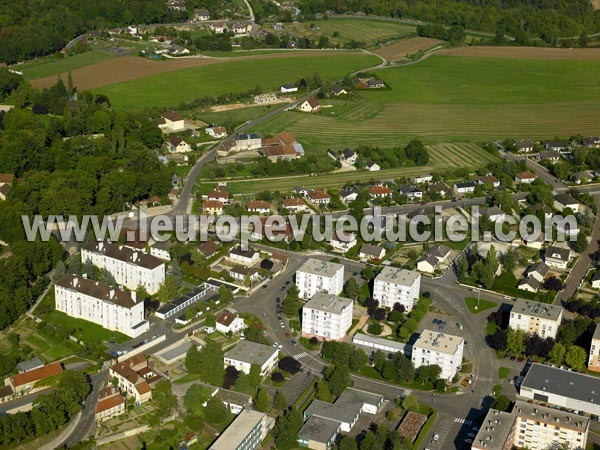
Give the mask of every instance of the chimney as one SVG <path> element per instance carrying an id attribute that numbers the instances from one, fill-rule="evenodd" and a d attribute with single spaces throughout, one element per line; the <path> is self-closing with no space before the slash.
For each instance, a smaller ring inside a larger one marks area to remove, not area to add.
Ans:
<path id="1" fill-rule="evenodd" d="M 136 262 L 138 259 L 138 252 L 136 251 L 137 252 L 133 252 L 132 259 L 133 262 Z"/>
<path id="2" fill-rule="evenodd" d="M 88 278 L 88 274 L 87 273 L 83 273 L 82 276 L 85 280 L 86 279 Z"/>
<path id="3" fill-rule="evenodd" d="M 112 286 L 109 292 L 109 298 L 113 299 L 112 298 L 114 297 L 115 293 L 115 291 L 113 287 Z"/>
<path id="4" fill-rule="evenodd" d="M 72 280 L 73 287 L 77 287 L 79 283 L 79 281 L 78 277 L 74 276 L 76 277 L 73 277 L 73 282 Z"/>
<path id="5" fill-rule="evenodd" d="M 136 298 L 137 294 L 136 296 L 136 291 L 131 291 L 130 295 L 135 304 L 136 302 Z"/>
<path id="6" fill-rule="evenodd" d="M 98 251 L 102 252 L 101 251 L 103 250 L 104 246 L 104 242 L 98 242 Z"/>

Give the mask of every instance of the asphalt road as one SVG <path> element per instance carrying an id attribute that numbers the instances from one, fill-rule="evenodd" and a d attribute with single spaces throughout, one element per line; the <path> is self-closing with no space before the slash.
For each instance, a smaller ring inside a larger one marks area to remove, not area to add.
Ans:
<path id="1" fill-rule="evenodd" d="M 9 411 L 29 405 L 31 405 L 39 396 L 49 394 L 53 389 L 47 389 L 42 391 L 37 392 L 30 395 L 18 398 L 9 402 L 3 403 L 0 404 L 0 415 L 4 415 Z"/>

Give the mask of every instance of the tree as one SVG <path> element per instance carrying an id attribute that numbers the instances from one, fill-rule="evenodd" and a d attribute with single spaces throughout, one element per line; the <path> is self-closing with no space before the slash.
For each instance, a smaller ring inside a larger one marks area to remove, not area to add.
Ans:
<path id="1" fill-rule="evenodd" d="M 563 364 L 566 352 L 565 346 L 559 342 L 555 343 L 552 349 L 548 355 L 553 364 L 560 366 Z"/>
<path id="2" fill-rule="evenodd" d="M 173 274 L 166 275 L 164 283 L 160 286 L 158 291 L 155 297 L 162 303 L 166 303 L 176 298 L 179 291 L 179 284 L 175 275 Z"/>
<path id="3" fill-rule="evenodd" d="M 278 362 L 278 368 L 293 375 L 299 372 L 302 368 L 302 364 L 297 360 L 291 356 L 287 355 Z"/>
<path id="4" fill-rule="evenodd" d="M 184 405 L 188 413 L 197 414 L 201 414 L 202 410 L 202 405 L 210 399 L 211 395 L 211 391 L 208 387 L 198 384 L 194 384 L 188 388 L 184 397 Z"/>
<path id="5" fill-rule="evenodd" d="M 427 150 L 422 142 L 416 139 L 410 141 L 407 145 L 405 149 L 406 157 L 414 162 L 417 166 L 429 164 L 429 154 Z"/>
<path id="6" fill-rule="evenodd" d="M 584 231 L 580 230 L 577 234 L 577 238 L 576 241 L 570 243 L 573 250 L 579 253 L 583 252 L 587 248 L 588 242 L 587 240 L 588 236 Z"/>
<path id="7" fill-rule="evenodd" d="M 332 368 L 328 369 L 325 377 L 330 391 L 335 397 L 339 396 L 347 387 L 351 386 L 350 374 L 347 366 L 336 365 Z"/>
<path id="8" fill-rule="evenodd" d="M 188 350 L 186 354 L 185 364 L 186 368 L 189 373 L 199 373 L 201 369 L 201 365 L 202 363 L 199 351 L 195 345 L 192 345 Z"/>
<path id="9" fill-rule="evenodd" d="M 509 411 L 509 410 L 511 406 L 511 400 L 507 397 L 503 395 L 498 396 L 493 402 L 491 406 L 491 408 L 501 411 Z"/>
<path id="10" fill-rule="evenodd" d="M 509 329 L 507 335 L 506 350 L 508 354 L 516 356 L 520 356 L 525 353 L 524 336 L 524 332 L 521 330 L 517 330 Z"/>
<path id="11" fill-rule="evenodd" d="M 284 394 L 279 390 L 277 390 L 275 395 L 273 399 L 273 406 L 279 410 L 283 410 L 287 408 L 288 403 L 286 398 Z"/>
<path id="12" fill-rule="evenodd" d="M 565 357 L 565 363 L 570 367 L 577 370 L 584 370 L 586 366 L 587 356 L 586 351 L 581 347 L 573 345 L 567 349 Z"/>
<path id="13" fill-rule="evenodd" d="M 267 392 L 265 388 L 259 388 L 254 399 L 254 406 L 258 411 L 263 412 L 268 412 L 270 404 L 270 399 Z"/>
<path id="14" fill-rule="evenodd" d="M 205 317 L 204 324 L 205 322 L 205 326 L 211 327 L 215 327 L 216 325 L 216 317 L 214 314 L 210 313 L 208 313 Z"/>
<path id="15" fill-rule="evenodd" d="M 344 296 L 351 299 L 357 299 L 360 291 L 360 289 L 356 280 L 354 277 L 351 277 L 346 283 L 344 287 Z"/>
<path id="16" fill-rule="evenodd" d="M 261 380 L 262 382 L 261 370 L 260 366 L 256 364 L 252 364 L 250 369 L 249 376 L 249 382 L 250 386 L 256 387 L 260 386 Z"/>
<path id="17" fill-rule="evenodd" d="M 274 429 L 274 439 L 277 448 L 281 450 L 289 450 L 297 446 L 298 431 L 299 431 L 303 424 L 303 419 L 299 412 L 293 408 L 285 411 L 284 414 L 277 417 Z"/>
<path id="18" fill-rule="evenodd" d="M 326 402 L 331 402 L 335 398 L 331 393 L 328 386 L 327 382 L 324 380 L 322 380 L 318 382 L 316 390 L 316 398 L 319 400 Z"/>
<path id="19" fill-rule="evenodd" d="M 356 439 L 348 435 L 344 435 L 337 445 L 337 449 L 340 450 L 358 450 L 357 442 Z"/>
<path id="20" fill-rule="evenodd" d="M 225 285 L 221 285 L 218 292 L 219 298 L 222 303 L 228 303 L 232 301 L 233 299 L 233 293 L 230 288 Z"/>
<path id="21" fill-rule="evenodd" d="M 286 297 L 282 301 L 281 309 L 284 314 L 289 317 L 297 316 L 301 307 L 299 296 L 299 292 L 298 287 L 293 283 L 288 290 Z"/>
<path id="22" fill-rule="evenodd" d="M 217 398 L 213 396 L 208 401 L 206 406 L 204 410 L 204 414 L 208 422 L 213 425 L 219 425 L 224 423 L 228 417 L 228 413 L 227 409 L 222 401 Z"/>
<path id="23" fill-rule="evenodd" d="M 367 329 L 368 332 L 373 335 L 379 335 L 381 334 L 383 330 L 381 324 L 377 322 L 370 323 Z"/>
<path id="24" fill-rule="evenodd" d="M 189 373 L 197 373 L 202 381 L 217 386 L 222 386 L 224 381 L 225 374 L 225 370 L 223 366 L 223 352 L 219 344 L 207 339 L 205 346 L 199 352 L 193 345 L 188 351 L 186 357 L 186 367 Z"/>
<path id="25" fill-rule="evenodd" d="M 418 410 L 420 406 L 418 401 L 416 397 L 412 395 L 407 395 L 402 401 L 402 408 L 408 411 L 413 411 Z"/>
<path id="26" fill-rule="evenodd" d="M 368 357 L 366 353 L 361 349 L 355 349 L 350 358 L 350 368 L 355 371 L 359 371 L 367 365 L 368 361 Z"/>
<path id="27" fill-rule="evenodd" d="M 364 267 L 361 273 L 362 276 L 365 280 L 369 281 L 375 278 L 375 273 L 372 267 L 368 266 Z"/>

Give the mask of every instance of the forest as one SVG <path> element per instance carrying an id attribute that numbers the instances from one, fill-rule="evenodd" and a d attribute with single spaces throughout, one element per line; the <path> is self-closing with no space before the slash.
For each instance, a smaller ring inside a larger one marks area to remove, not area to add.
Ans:
<path id="1" fill-rule="evenodd" d="M 171 171 L 159 161 L 154 151 L 163 144 L 162 134 L 154 122 L 144 115 L 131 114 L 110 110 L 108 98 L 84 92 L 78 93 L 69 81 L 66 87 L 60 79 L 55 86 L 42 90 L 34 89 L 19 76 L 0 68 L 0 102 L 8 100 L 16 105 L 10 112 L 0 112 L 0 173 L 14 174 L 16 179 L 6 201 L 0 202 L 0 239 L 9 245 L 1 250 L 7 254 L 0 262 L 0 329 L 4 328 L 22 314 L 43 291 L 48 282 L 46 275 L 58 261 L 64 258 L 64 249 L 53 238 L 48 242 L 26 242 L 21 216 L 58 214 L 71 215 L 96 214 L 100 216 L 123 210 L 127 203 L 133 203 L 153 195 L 165 197 L 171 187 Z"/>
<path id="2" fill-rule="evenodd" d="M 392 0 L 384 2 L 369 0 L 301 0 L 297 3 L 305 18 L 311 18 L 318 13 L 333 12 L 340 14 L 357 12 L 373 15 L 413 19 L 450 26 L 458 25 L 468 29 L 491 32 L 498 30 L 502 33 L 516 37 L 518 42 L 524 41 L 523 34 L 533 38 L 541 38 L 550 44 L 558 37 L 577 37 L 584 33 L 590 33 L 600 31 L 600 11 L 594 11 L 590 0 L 575 0 L 566 2 L 559 0 L 534 0 L 525 2 L 518 0 L 422 0 L 417 2 L 412 0 Z"/>

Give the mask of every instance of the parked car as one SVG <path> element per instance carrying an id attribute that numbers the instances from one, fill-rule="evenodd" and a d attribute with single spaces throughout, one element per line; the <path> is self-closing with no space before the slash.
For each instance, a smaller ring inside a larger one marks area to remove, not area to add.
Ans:
<path id="1" fill-rule="evenodd" d="M 435 433 L 437 434 L 434 434 L 432 440 L 434 441 L 438 441 L 439 439 L 439 434 Z"/>

